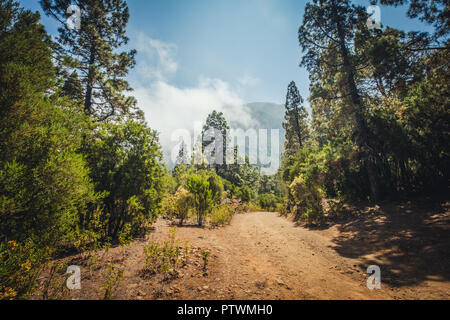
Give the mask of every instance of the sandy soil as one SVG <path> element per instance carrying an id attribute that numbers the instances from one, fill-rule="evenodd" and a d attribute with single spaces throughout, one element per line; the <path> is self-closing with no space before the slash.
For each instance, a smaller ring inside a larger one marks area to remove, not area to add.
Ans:
<path id="1" fill-rule="evenodd" d="M 69 292 L 67 299 L 101 299 L 106 267 L 111 262 L 125 271 L 124 277 L 115 291 L 115 299 L 284 299 L 292 300 L 307 299 L 450 299 L 450 254 L 449 203 L 423 209 L 418 205 L 413 206 L 408 203 L 377 208 L 373 213 L 365 211 L 363 216 L 357 216 L 315 229 L 307 228 L 275 213 L 256 212 L 236 215 L 230 225 L 219 229 L 204 229 L 191 226 L 178 228 L 178 237 L 181 241 L 189 240 L 192 246 L 192 256 L 190 264 L 184 267 L 169 281 L 157 276 L 143 277 L 141 271 L 144 265 L 143 247 L 150 241 L 163 239 L 170 226 L 168 221 L 161 220 L 156 224 L 155 229 L 145 240 L 137 241 L 125 248 L 118 247 L 101 254 L 94 268 L 80 256 L 70 257 L 67 263 L 82 265 L 82 290 Z M 374 264 L 381 267 L 381 290 L 369 290 L 365 284 L 369 275 L 365 273 L 368 266 Z M 209 249 L 212 253 L 207 274 L 202 269 L 201 249 Z"/>

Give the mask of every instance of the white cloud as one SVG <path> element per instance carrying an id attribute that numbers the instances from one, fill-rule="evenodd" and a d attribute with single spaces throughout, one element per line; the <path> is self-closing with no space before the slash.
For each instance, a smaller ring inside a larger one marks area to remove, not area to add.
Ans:
<path id="1" fill-rule="evenodd" d="M 204 122 L 208 114 L 214 110 L 223 112 L 229 122 L 234 122 L 246 127 L 251 123 L 252 119 L 243 101 L 229 83 L 222 80 L 206 77 L 200 77 L 196 86 L 181 88 L 170 83 L 169 78 L 176 73 L 179 64 L 175 61 L 176 45 L 149 38 L 142 34 L 138 37 L 139 41 L 138 48 L 140 55 L 136 68 L 139 78 L 133 84 L 135 89 L 133 95 L 138 99 L 138 105 L 145 113 L 147 121 L 152 129 L 156 129 L 160 134 L 160 141 L 163 147 L 166 161 L 170 159 L 169 153 L 178 142 L 171 142 L 171 134 L 178 129 L 186 129 L 192 132 L 195 122 Z"/>
<path id="2" fill-rule="evenodd" d="M 138 37 L 138 43 L 137 48 L 141 58 L 137 67 L 139 75 L 148 80 L 166 80 L 178 70 L 178 65 L 174 58 L 176 54 L 177 47 L 173 44 L 163 42 L 159 40 L 150 38 L 141 33 Z"/>
<path id="3" fill-rule="evenodd" d="M 254 86 L 260 83 L 260 79 L 252 76 L 248 74 L 245 74 L 245 75 L 238 79 L 238 81 L 241 85 L 246 86 Z"/>

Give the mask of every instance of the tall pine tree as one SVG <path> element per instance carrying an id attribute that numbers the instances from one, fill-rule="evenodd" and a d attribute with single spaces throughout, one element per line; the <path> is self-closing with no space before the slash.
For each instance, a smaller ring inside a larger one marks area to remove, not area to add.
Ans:
<path id="1" fill-rule="evenodd" d="M 285 106 L 285 120 L 287 121 L 282 124 L 286 132 L 286 136 L 285 149 L 287 154 L 291 155 L 297 152 L 303 145 L 308 136 L 308 128 L 307 119 L 308 115 L 303 105 L 303 100 L 294 81 L 292 81 L 288 87 Z"/>
<path id="2" fill-rule="evenodd" d="M 329 92 L 325 92 L 327 99 L 340 100 L 345 106 L 345 114 L 351 118 L 353 134 L 352 138 L 358 147 L 360 155 L 367 172 L 372 200 L 378 201 L 379 197 L 378 177 L 375 162 L 376 154 L 370 143 L 366 114 L 366 110 L 358 83 L 358 71 L 365 63 L 365 57 L 361 56 L 354 44 L 370 32 L 365 25 L 367 20 L 367 14 L 363 7 L 355 7 L 347 0 L 342 1 L 332 0 L 314 0 L 306 5 L 303 23 L 299 29 L 298 38 L 304 52 L 302 63 L 310 72 L 313 92 L 322 91 L 328 85 L 334 88 L 333 96 L 329 96 Z"/>
<path id="3" fill-rule="evenodd" d="M 211 114 L 209 114 L 203 127 L 202 134 L 202 152 L 205 152 L 206 147 L 211 148 L 212 152 L 211 153 L 212 159 L 209 159 L 210 165 L 217 169 L 222 168 L 226 165 L 226 152 L 229 138 L 229 134 L 230 128 L 222 112 L 218 112 L 214 110 Z M 216 138 L 220 138 L 217 141 Z"/>
<path id="4" fill-rule="evenodd" d="M 85 112 L 99 120 L 106 120 L 118 115 L 129 114 L 135 106 L 136 102 L 133 97 L 126 96 L 124 92 L 132 90 L 124 78 L 128 72 L 135 64 L 136 49 L 128 52 L 118 50 L 123 46 L 127 44 L 129 40 L 125 33 L 129 17 L 129 10 L 125 0 L 41 0 L 40 2 L 45 13 L 59 21 L 61 25 L 59 29 L 57 57 L 58 61 L 70 71 L 77 70 L 83 87 L 84 106 Z M 66 26 L 67 10 L 72 5 L 77 5 L 81 11 L 80 29 L 70 29 Z"/>

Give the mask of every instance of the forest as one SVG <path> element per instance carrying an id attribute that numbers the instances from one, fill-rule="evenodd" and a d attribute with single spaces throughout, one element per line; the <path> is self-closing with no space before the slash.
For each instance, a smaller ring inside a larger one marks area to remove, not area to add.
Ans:
<path id="1" fill-rule="evenodd" d="M 311 226 L 318 226 L 343 213 L 346 204 L 363 203 L 373 205 L 428 196 L 448 200 L 450 170 L 450 77 L 449 2 L 442 0 L 379 0 L 379 4 L 392 6 L 408 4 L 408 18 L 419 20 L 433 27 L 434 32 L 407 32 L 388 27 L 369 29 L 367 9 L 348 0 L 310 0 L 306 6 L 303 19 L 299 20 L 298 41 L 301 57 L 300 66 L 308 69 L 311 96 L 302 97 L 295 82 L 288 83 L 284 111 L 285 143 L 279 170 L 273 175 L 263 175 L 261 166 L 251 164 L 248 154 L 241 154 L 231 138 L 227 114 L 213 110 L 205 120 L 202 133 L 194 152 L 182 144 L 174 169 L 165 164 L 157 130 L 150 128 L 127 79 L 128 72 L 135 67 L 137 50 L 128 49 L 127 24 L 131 18 L 126 0 L 39 0 L 44 13 L 59 24 L 58 37 L 51 37 L 41 23 L 41 14 L 23 8 L 15 0 L 0 0 L 0 299 L 27 299 L 36 293 L 38 280 L 55 259 L 127 244 L 150 233 L 159 219 L 168 219 L 176 226 L 193 225 L 203 228 L 228 226 L 236 214 L 244 212 L 275 212 Z M 182 247 L 169 247 L 150 246 L 145 248 L 155 273 L 166 270 L 164 254 L 181 255 Z M 222 144 L 213 151 L 223 157 L 232 150 L 232 162 L 210 163 L 202 152 L 217 141 L 202 138 L 210 128 L 220 133 Z M 74 2 L 82 9 L 83 15 L 79 30 L 72 30 L 66 27 L 67 9 Z M 201 253 L 206 270 L 210 253 L 204 249 Z M 121 273 L 111 266 L 109 275 L 117 280 Z M 106 287 L 104 297 L 111 297 L 111 288 Z"/>

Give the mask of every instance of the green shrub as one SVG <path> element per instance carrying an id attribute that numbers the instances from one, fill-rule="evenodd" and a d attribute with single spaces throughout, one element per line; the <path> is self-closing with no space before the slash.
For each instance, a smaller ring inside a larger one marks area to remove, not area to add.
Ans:
<path id="1" fill-rule="evenodd" d="M 296 216 L 305 218 L 309 222 L 318 221 L 322 219 L 324 212 L 322 204 L 322 201 L 325 196 L 325 193 L 321 187 L 317 180 L 310 178 L 306 178 L 302 175 L 296 177 L 290 186 L 290 191 L 296 205 Z"/>
<path id="2" fill-rule="evenodd" d="M 262 194 L 258 196 L 258 203 L 264 210 L 271 211 L 278 211 L 281 200 L 280 198 L 272 194 Z"/>
<path id="3" fill-rule="evenodd" d="M 244 186 L 238 188 L 237 191 L 237 198 L 244 202 L 250 202 L 252 199 L 252 191 L 248 186 L 244 185 Z"/>
<path id="4" fill-rule="evenodd" d="M 172 219 L 179 219 L 179 224 L 182 225 L 184 221 L 188 218 L 191 208 L 194 204 L 194 200 L 192 194 L 183 187 L 179 187 L 177 191 L 174 195 L 168 194 L 164 195 L 162 202 L 162 211 L 167 218 Z"/>
<path id="5" fill-rule="evenodd" d="M 176 270 L 180 263 L 182 250 L 181 246 L 176 238 L 176 234 L 177 230 L 175 226 L 169 230 L 168 236 L 169 240 L 161 242 L 151 242 L 148 246 L 144 247 L 145 261 L 144 273 L 156 274 L 160 273 L 167 277 L 169 273 Z"/>
<path id="6" fill-rule="evenodd" d="M 103 293 L 103 299 L 108 300 L 114 297 L 115 295 L 115 291 L 119 285 L 122 278 L 123 278 L 124 274 L 124 270 L 122 269 L 117 268 L 112 262 L 111 264 L 109 264 L 105 274 L 105 279 L 103 283 L 102 289 Z"/>
<path id="7" fill-rule="evenodd" d="M 212 197 L 214 204 L 219 204 L 221 201 L 223 197 L 224 189 L 224 185 L 221 177 L 217 175 L 214 171 L 212 171 L 208 173 L 208 177 L 209 187 L 211 189 Z"/>
<path id="8" fill-rule="evenodd" d="M 190 207 L 193 205 L 194 201 L 192 194 L 184 188 L 180 187 L 175 195 L 174 203 L 175 205 L 175 215 L 179 220 L 180 225 L 182 225 L 184 221 L 188 218 L 190 210 Z"/>
<path id="9" fill-rule="evenodd" d="M 213 203 L 212 192 L 208 180 L 202 175 L 191 174 L 188 178 L 186 185 L 186 189 L 193 195 L 193 203 L 196 211 L 198 224 L 200 226 L 202 226 L 204 221 L 204 217 L 209 214 L 212 208 Z"/>
<path id="10" fill-rule="evenodd" d="M 209 263 L 209 258 L 211 254 L 211 251 L 209 250 L 201 250 L 201 254 L 203 259 L 204 266 L 203 264 L 203 269 L 206 273 Z"/>
<path id="11" fill-rule="evenodd" d="M 23 243 L 18 243 L 14 240 L 0 243 L 0 300 L 23 299 L 27 298 L 33 291 L 40 268 L 42 263 L 48 259 L 50 253 L 47 249 L 39 248 L 31 241 Z"/>
<path id="12" fill-rule="evenodd" d="M 161 208 L 161 201 L 165 187 L 166 173 L 161 162 L 162 155 L 156 133 L 150 129 L 142 122 L 131 120 L 121 122 L 107 123 L 97 123 L 95 129 L 91 131 L 85 140 L 83 151 L 91 168 L 90 175 L 95 184 L 96 191 L 106 194 L 103 199 L 104 210 L 106 214 L 102 216 L 106 227 L 106 234 L 115 240 L 126 224 L 130 224 L 132 235 L 142 234 L 147 230 L 149 225 L 155 221 Z"/>
<path id="13" fill-rule="evenodd" d="M 249 203 L 243 202 L 245 203 L 242 203 L 238 206 L 237 211 L 240 212 L 244 213 L 253 212 L 264 211 L 259 205 L 253 202 L 247 202 Z"/>
<path id="14" fill-rule="evenodd" d="M 227 205 L 223 204 L 225 205 L 220 205 L 214 208 L 211 213 L 209 219 L 211 226 L 216 227 L 230 224 L 234 213 L 234 206 L 232 205 Z"/>

